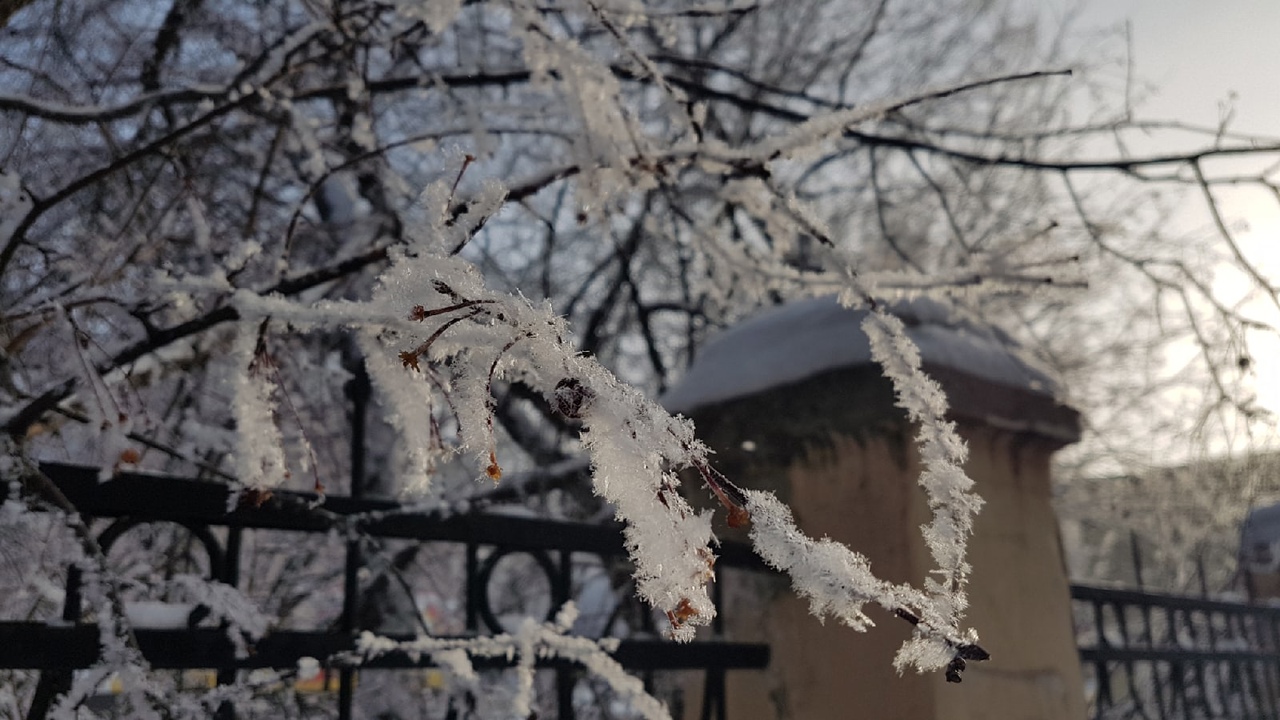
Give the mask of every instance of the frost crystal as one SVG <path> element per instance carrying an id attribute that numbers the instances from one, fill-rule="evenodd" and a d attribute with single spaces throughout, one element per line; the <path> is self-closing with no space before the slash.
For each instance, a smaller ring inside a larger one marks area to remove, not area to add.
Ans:
<path id="1" fill-rule="evenodd" d="M 285 444 L 275 418 L 276 406 L 275 393 L 277 389 L 270 358 L 259 344 L 261 327 L 260 323 L 242 322 L 238 327 L 231 357 L 232 410 L 237 429 L 235 459 L 238 480 L 245 486 L 256 489 L 264 489 L 278 486 L 285 480 L 287 463 L 284 453 Z"/>
<path id="2" fill-rule="evenodd" d="M 459 639 L 423 637 L 407 641 L 397 641 L 365 632 L 358 638 L 356 652 L 345 660 L 358 664 L 392 652 L 404 653 L 412 657 L 427 656 L 448 673 L 453 681 L 454 691 L 478 689 L 479 679 L 470 658 L 504 658 L 515 663 L 515 689 L 506 696 L 492 687 L 480 697 L 482 717 L 491 707 L 504 717 L 529 717 L 533 711 L 532 702 L 533 667 L 539 658 L 557 658 L 581 665 L 590 675 L 601 680 L 640 717 L 649 720 L 670 720 L 670 714 L 662 704 L 646 692 L 642 681 L 630 675 L 609 655 L 608 642 L 564 635 L 566 627 L 562 622 L 542 623 L 527 617 L 516 633 L 484 637 Z M 557 613 L 560 619 L 570 618 L 576 611 L 570 602 Z"/>

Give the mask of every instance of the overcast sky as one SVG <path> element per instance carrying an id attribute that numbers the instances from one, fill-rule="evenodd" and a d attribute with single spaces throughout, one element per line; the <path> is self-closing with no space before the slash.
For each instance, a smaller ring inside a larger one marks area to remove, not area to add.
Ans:
<path id="1" fill-rule="evenodd" d="M 1234 109 L 1231 130 L 1280 139 L 1280 0 L 1085 0 L 1080 26 L 1121 26 L 1129 20 L 1134 75 L 1154 88 L 1136 110 L 1139 119 L 1176 120 L 1215 127 L 1226 105 Z M 1280 205 L 1263 191 L 1222 191 L 1217 194 L 1230 217 L 1238 222 L 1239 240 L 1249 257 L 1273 277 L 1280 277 Z M 1274 412 L 1280 412 L 1280 342 L 1272 339 L 1254 344 L 1259 399 Z M 1280 315 L 1269 302 L 1250 305 L 1256 315 L 1280 325 Z M 1227 296 L 1242 281 L 1240 276 L 1223 273 L 1214 288 Z M 1207 228 L 1206 216 L 1189 212 L 1186 219 L 1192 232 Z M 1075 5 L 1075 0 L 1048 0 L 1057 12 Z"/>
<path id="2" fill-rule="evenodd" d="M 1245 132 L 1280 135 L 1280 0 L 1088 0 L 1083 18 L 1091 25 L 1131 22 L 1135 73 L 1157 85 L 1159 91 L 1143 107 L 1145 117 L 1174 117 L 1204 124 L 1217 123 L 1219 102 L 1226 99 L 1229 91 L 1237 92 L 1235 129 Z"/>
<path id="3" fill-rule="evenodd" d="M 1084 8 L 1074 24 L 1077 30 L 1112 27 L 1122 30 L 1129 21 L 1136 102 L 1136 118 L 1144 120 L 1174 120 L 1207 127 L 1216 127 L 1225 108 L 1232 108 L 1231 131 L 1280 139 L 1280 0 L 1032 0 L 1059 18 L 1070 8 Z M 1220 192 L 1227 213 L 1250 228 L 1240 238 L 1268 270 L 1280 278 L 1280 207 L 1272 196 L 1260 190 L 1243 193 Z M 1158 150 L 1171 151 L 1203 146 L 1203 140 L 1167 134 L 1156 141 L 1171 144 Z M 1123 66 L 1100 70 L 1108 85 L 1116 88 L 1115 106 L 1122 104 Z M 1271 158 L 1264 163 L 1250 162 L 1254 171 L 1277 159 Z M 1143 151 L 1157 151 L 1155 147 L 1140 146 Z"/>

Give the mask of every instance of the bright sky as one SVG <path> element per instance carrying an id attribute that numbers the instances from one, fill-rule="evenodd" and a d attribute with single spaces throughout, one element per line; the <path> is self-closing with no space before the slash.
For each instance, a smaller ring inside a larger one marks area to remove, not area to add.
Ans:
<path id="1" fill-rule="evenodd" d="M 1085 0 L 1082 26 L 1130 24 L 1135 77 L 1155 87 L 1137 108 L 1140 119 L 1172 119 L 1216 127 L 1225 108 L 1233 108 L 1232 130 L 1280 138 L 1280 0 Z M 1280 278 L 1280 203 L 1261 192 L 1240 192 L 1221 193 L 1228 216 L 1240 223 L 1239 240 L 1249 258 L 1267 270 L 1272 278 Z M 1265 406 L 1280 414 L 1280 341 L 1254 344 L 1259 398 Z M 1270 303 L 1249 308 L 1273 322 L 1280 321 L 1280 312 Z M 1222 277 L 1214 287 L 1225 295 L 1231 295 L 1240 278 Z M 1059 10 L 1067 6 L 1064 0 L 1051 0 Z"/>
<path id="2" fill-rule="evenodd" d="M 1280 135 L 1280 52 L 1276 52 L 1280 33 L 1280 2 L 1269 0 L 1088 0 L 1083 17 L 1088 24 L 1122 24 L 1127 18 L 1131 23 L 1136 75 L 1155 84 L 1159 91 L 1142 106 L 1148 117 L 1174 117 L 1210 126 L 1218 122 L 1219 104 L 1234 90 L 1236 119 L 1233 125 L 1237 131 Z"/>

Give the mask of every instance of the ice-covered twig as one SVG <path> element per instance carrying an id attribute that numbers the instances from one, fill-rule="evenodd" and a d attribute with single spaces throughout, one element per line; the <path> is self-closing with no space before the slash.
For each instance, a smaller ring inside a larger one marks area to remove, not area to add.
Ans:
<path id="1" fill-rule="evenodd" d="M 595 640 L 567 635 L 577 615 L 576 608 L 571 601 L 561 609 L 554 623 L 540 623 L 527 617 L 515 633 L 468 638 L 444 638 L 422 637 L 413 640 L 399 641 L 366 632 L 359 636 L 355 652 L 335 657 L 337 663 L 357 665 L 390 653 L 401 653 L 413 659 L 428 658 L 451 676 L 455 690 L 479 691 L 479 678 L 471 662 L 471 658 L 501 658 L 514 662 L 517 690 L 501 700 L 512 717 L 530 717 L 533 710 L 532 681 L 536 661 L 541 658 L 557 658 L 579 664 L 593 676 L 603 681 L 633 710 L 648 720 L 671 720 L 664 705 L 646 692 L 641 681 L 627 673 L 609 653 L 616 648 L 616 639 Z"/>
<path id="2" fill-rule="evenodd" d="M 283 438 L 275 417 L 277 387 L 273 373 L 269 372 L 268 364 L 272 362 L 265 349 L 263 337 L 267 323 L 265 319 L 260 322 L 244 322 L 239 325 L 232 356 L 235 363 L 230 370 L 233 400 L 232 406 L 237 430 L 237 446 L 234 459 L 238 479 L 241 486 L 260 491 L 279 486 L 286 479 L 287 469 Z"/>
<path id="3" fill-rule="evenodd" d="M 911 342 L 901 321 L 884 310 L 869 313 L 862 326 L 869 338 L 872 355 L 895 386 L 899 405 L 907 411 L 908 418 L 919 427 L 917 439 L 924 468 L 919 481 L 926 493 L 933 520 L 924 529 L 925 541 L 937 565 L 941 580 L 928 579 L 926 585 L 940 620 L 950 629 L 956 629 L 967 605 L 965 586 L 970 567 L 965 558 L 967 538 L 971 535 L 974 517 L 982 505 L 981 499 L 972 491 L 973 483 L 962 468 L 968 457 L 967 446 L 955 431 L 954 423 L 946 419 L 947 401 L 941 387 L 921 370 L 919 349 Z"/>
<path id="4" fill-rule="evenodd" d="M 53 718 L 77 718 L 79 707 L 104 679 L 114 674 L 120 679 L 124 690 L 124 710 L 137 718 L 165 718 L 169 716 L 164 694 L 149 676 L 150 666 L 142 654 L 125 612 L 123 600 L 106 563 L 106 559 L 91 531 L 72 503 L 50 478 L 21 454 L 12 454 L 19 468 L 21 481 L 30 493 L 64 513 L 66 523 L 76 537 L 81 555 L 77 565 L 81 571 L 81 594 L 90 609 L 95 613 L 100 645 L 98 661 L 86 671 L 77 675 L 69 691 L 58 699 L 48 714 Z"/>
<path id="5" fill-rule="evenodd" d="M 862 611 L 865 603 L 874 603 L 908 621 L 915 627 L 915 635 L 901 649 L 894 663 L 900 670 L 909 666 L 923 672 L 952 666 L 956 659 L 986 659 L 986 652 L 976 645 L 977 637 L 972 631 L 961 633 L 956 627 L 953 619 L 940 611 L 938 599 L 910 586 L 890 583 L 874 576 L 867 558 L 828 538 L 815 540 L 804 534 L 795 524 L 789 509 L 769 492 L 746 491 L 747 508 L 751 515 L 750 537 L 756 550 L 769 565 L 789 575 L 797 592 L 810 600 L 811 611 L 818 617 L 829 615 L 856 631 L 865 631 L 874 624 Z"/>
<path id="6" fill-rule="evenodd" d="M 583 444 L 591 457 L 594 487 L 625 523 L 626 545 L 635 564 L 638 594 L 670 617 L 676 639 L 691 640 L 695 626 L 709 622 L 716 612 L 705 587 L 714 576 L 710 514 L 694 512 L 678 491 L 678 470 L 693 466 L 727 507 L 736 526 L 745 524 L 763 499 L 750 500 L 712 469 L 687 420 L 675 418 L 594 360 L 577 355 L 565 324 L 547 308 L 488 288 L 477 269 L 463 258 L 449 255 L 454 237 L 467 236 L 503 203 L 501 190 L 491 184 L 476 205 L 456 217 L 440 211 L 450 203 L 451 189 L 441 184 L 424 194 L 429 217 L 440 217 L 434 235 L 420 236 L 407 253 L 396 253 L 369 303 L 286 309 L 277 298 L 261 309 L 300 321 L 311 311 L 317 324 L 327 315 L 372 328 L 381 317 L 392 331 L 376 344 L 365 334 L 365 350 L 375 350 L 378 344 L 413 348 L 400 354 L 409 367 L 435 368 L 448 376 L 434 385 L 450 402 L 458 422 L 458 449 L 473 455 L 491 478 L 497 475 L 491 435 L 493 382 L 496 377 L 520 381 L 545 396 L 550 406 L 581 423 Z M 920 658 L 918 652 L 905 661 L 922 668 L 943 666 L 955 656 L 954 647 L 973 640 L 958 628 L 965 605 L 965 545 L 979 501 L 970 491 L 972 484 L 961 469 L 966 449 L 945 417 L 946 404 L 939 388 L 921 372 L 918 355 L 899 321 L 875 304 L 865 326 L 872 339 L 873 354 L 894 383 L 910 418 L 921 426 L 922 480 L 935 516 L 925 535 L 943 578 L 927 580 L 924 591 L 897 588 L 885 607 L 907 609 L 918 618 L 919 635 L 946 641 L 936 658 Z M 430 391 L 413 373 L 389 372 L 381 358 L 369 362 L 395 410 L 389 420 L 398 427 L 427 426 L 428 418 L 403 416 L 430 407 Z M 847 547 L 803 546 L 836 563 L 820 571 L 792 561 L 778 565 L 800 573 L 794 578 L 801 592 L 814 598 L 824 594 L 808 582 L 822 573 L 872 577 L 868 566 L 853 561 Z M 818 607 L 857 628 L 865 624 L 858 599 L 877 598 L 887 591 L 859 580 L 852 596 L 824 600 Z M 856 276 L 850 276 L 851 298 L 872 304 L 871 293 Z M 413 391 L 397 389 L 407 381 L 420 383 Z M 767 557 L 776 550 L 761 546 L 757 549 Z M 244 314 L 254 303 L 239 302 Z"/>
<path id="7" fill-rule="evenodd" d="M 185 596 L 203 608 L 210 620 L 225 623 L 228 638 L 241 656 L 246 656 L 249 650 L 247 640 L 257 640 L 267 632 L 271 619 L 260 610 L 254 602 L 233 586 L 190 574 L 178 574 L 171 580 L 171 585 L 181 590 Z"/>

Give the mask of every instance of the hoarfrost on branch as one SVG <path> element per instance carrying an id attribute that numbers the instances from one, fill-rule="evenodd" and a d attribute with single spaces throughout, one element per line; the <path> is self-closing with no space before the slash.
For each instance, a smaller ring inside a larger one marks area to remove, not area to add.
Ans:
<path id="1" fill-rule="evenodd" d="M 446 493 L 443 468 L 460 459 L 483 488 L 512 468 L 504 449 L 516 443 L 545 468 L 581 468 L 589 456 L 593 490 L 622 522 L 639 595 L 668 617 L 674 638 L 688 640 L 717 613 L 706 590 L 715 573 L 711 511 L 694 511 L 681 491 L 682 478 L 700 478 L 736 524 L 749 522 L 757 553 L 789 576 L 816 613 L 865 630 L 865 604 L 878 604 L 916 627 L 895 663 L 925 671 L 983 655 L 966 626 L 967 541 L 980 505 L 941 389 L 922 372 L 917 349 L 881 298 L 917 294 L 957 297 L 1013 317 L 1012 295 L 1066 308 L 1053 293 L 1079 289 L 1097 256 L 1155 289 L 1154 327 L 1164 328 L 1165 295 L 1176 294 L 1211 384 L 1214 406 L 1250 414 L 1248 338 L 1259 326 L 1216 295 L 1207 273 L 1184 262 L 1185 247 L 1098 221 L 1100 202 L 1072 178 L 1107 170 L 1128 181 L 1189 183 L 1206 198 L 1224 255 L 1274 301 L 1276 290 L 1241 251 L 1211 191 L 1240 181 L 1275 189 L 1267 173 L 1249 179 L 1209 172 L 1208 158 L 1280 152 L 1280 143 L 1215 129 L 1195 131 L 1213 146 L 1186 155 L 1132 156 L 1124 135 L 1157 128 L 1131 121 L 1077 127 L 1059 118 L 1069 93 L 1056 50 L 1043 52 L 1009 3 L 950 0 L 926 8 L 884 3 L 874 12 L 846 3 L 459 2 L 336 3 L 325 0 L 185 11 L 175 2 L 158 30 L 99 1 L 67 14 L 37 0 L 26 10 L 0 12 L 13 39 L 5 53 L 0 107 L 12 167 L 0 168 L 0 294 L 5 332 L 0 384 L 5 459 L 90 446 L 105 475 L 157 456 L 198 467 L 258 497 L 289 483 L 343 418 L 327 382 L 365 371 L 395 436 L 390 466 L 403 490 Z M 861 328 L 917 433 L 931 520 L 922 530 L 937 569 L 919 588 L 882 582 L 855 550 L 804 535 L 775 496 L 741 490 L 718 472 L 688 419 L 670 416 L 652 400 L 710 333 L 759 305 L 825 292 L 869 311 Z M 513 707 L 529 709 L 531 657 L 544 650 L 580 661 L 651 718 L 664 715 L 595 648 L 578 647 L 560 625 L 526 624 L 511 637 L 421 645 L 464 688 L 480 682 L 468 657 L 497 650 L 521 657 Z M 119 671 L 139 709 L 156 700 L 115 589 L 73 508 L 59 508 L 80 539 L 107 662 L 81 678 L 58 709 L 67 716 L 106 673 Z M 270 624 L 241 595 L 186 583 L 227 621 L 252 636 Z M 1080 138 L 1115 138 L 1116 157 L 1077 159 Z M 516 403 L 533 407 L 552 442 L 512 415 Z M 1084 304 L 1049 319 L 1070 328 L 1098 314 Z M 1060 351 L 1091 333 L 1040 333 Z M 115 42 L 49 42 L 94 31 Z M 249 39 L 225 31 L 230 26 L 261 31 Z M 21 522 L 7 500 L 0 521 Z"/>

